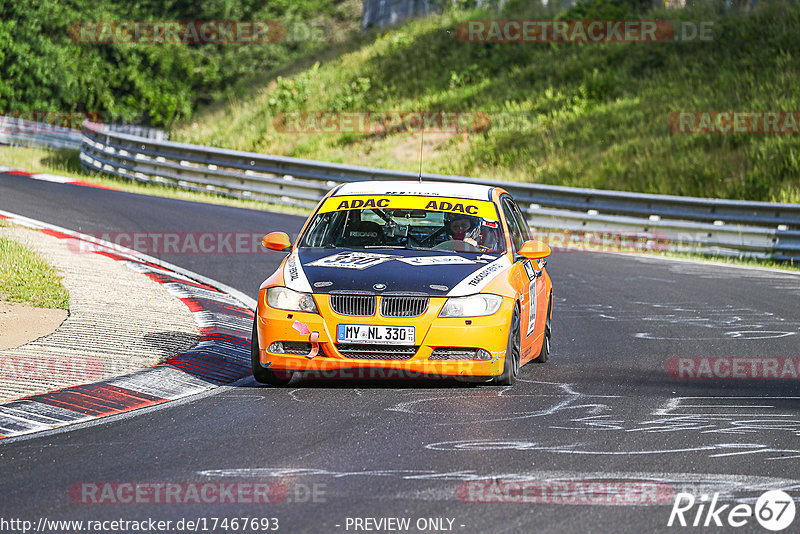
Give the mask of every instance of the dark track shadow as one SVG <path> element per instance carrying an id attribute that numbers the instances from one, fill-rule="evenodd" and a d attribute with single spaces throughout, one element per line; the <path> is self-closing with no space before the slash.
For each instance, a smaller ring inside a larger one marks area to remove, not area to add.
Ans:
<path id="1" fill-rule="evenodd" d="M 186 351 L 196 346 L 201 339 L 201 336 L 177 331 L 162 331 L 160 332 L 151 332 L 144 335 L 143 340 L 150 346 L 161 352 L 159 359 L 160 363 L 178 354 Z"/>
<path id="2" fill-rule="evenodd" d="M 41 160 L 41 163 L 48 166 L 62 169 L 65 171 L 76 173 L 84 173 L 84 172 L 80 164 L 79 151 L 70 149 L 58 149 L 51 151 L 49 155 Z"/>

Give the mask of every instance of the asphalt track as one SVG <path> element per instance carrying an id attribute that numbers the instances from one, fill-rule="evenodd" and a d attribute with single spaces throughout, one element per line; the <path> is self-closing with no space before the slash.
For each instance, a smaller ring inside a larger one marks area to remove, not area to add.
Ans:
<path id="1" fill-rule="evenodd" d="M 259 385 L 250 379 L 208 394 L 78 428 L 0 444 L 0 518 L 92 520 L 190 519 L 211 518 L 278 518 L 281 532 L 355 532 L 353 518 L 411 518 L 410 533 L 436 529 L 416 529 L 419 518 L 444 518 L 455 532 L 568 532 L 721 531 L 715 528 L 667 528 L 674 492 L 719 495 L 720 504 L 752 503 L 763 491 L 782 488 L 800 500 L 800 389 L 798 380 L 678 379 L 667 372 L 669 360 L 680 357 L 723 357 L 764 358 L 800 356 L 800 277 L 791 274 L 612 254 L 570 252 L 553 254 L 547 266 L 554 282 L 553 356 L 547 364 L 526 366 L 514 388 L 472 387 L 456 384 L 302 380 L 283 390 Z M 82 232 L 298 231 L 301 217 L 194 203 L 1 175 L 0 208 Z M 275 504 L 85 504 L 69 490 L 83 482 L 194 482 L 271 482 L 286 490 L 286 498 Z M 281 260 L 280 254 L 218 255 L 170 255 L 161 258 L 255 295 L 259 284 Z M 477 481 L 527 481 L 527 502 L 507 502 L 473 484 Z M 597 494 L 617 481 L 628 481 L 630 487 L 658 487 L 637 505 Z M 736 532 L 766 531 L 753 518 Z M 603 482 L 587 494 L 583 481 Z M 697 505 L 685 517 L 693 522 Z"/>

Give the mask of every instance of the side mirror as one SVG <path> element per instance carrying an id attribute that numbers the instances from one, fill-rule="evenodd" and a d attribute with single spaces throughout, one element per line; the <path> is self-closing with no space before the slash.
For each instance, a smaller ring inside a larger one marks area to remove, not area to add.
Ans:
<path id="1" fill-rule="evenodd" d="M 286 251 L 292 247 L 289 236 L 284 232 L 272 232 L 263 237 L 262 244 L 267 249 L 278 251 Z"/>
<path id="2" fill-rule="evenodd" d="M 551 254 L 551 249 L 547 244 L 533 240 L 525 242 L 518 252 L 518 254 L 528 259 L 535 260 L 545 258 Z"/>

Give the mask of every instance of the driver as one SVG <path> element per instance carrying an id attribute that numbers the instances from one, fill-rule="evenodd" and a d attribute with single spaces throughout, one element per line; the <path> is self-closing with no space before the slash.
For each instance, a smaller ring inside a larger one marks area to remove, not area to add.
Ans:
<path id="1" fill-rule="evenodd" d="M 459 240 L 476 247 L 478 246 L 476 238 L 479 232 L 478 229 L 480 222 L 478 217 L 457 213 L 445 213 L 444 220 L 445 231 L 451 240 Z"/>

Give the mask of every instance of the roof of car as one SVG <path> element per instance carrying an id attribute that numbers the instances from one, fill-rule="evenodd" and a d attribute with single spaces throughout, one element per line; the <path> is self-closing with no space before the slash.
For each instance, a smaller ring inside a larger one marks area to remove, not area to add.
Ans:
<path id="1" fill-rule="evenodd" d="M 392 181 L 363 181 L 347 183 L 335 191 L 334 196 L 358 195 L 378 195 L 382 194 L 428 196 L 441 196 L 479 200 L 490 200 L 493 187 L 489 186 L 471 184 L 440 182 Z"/>

